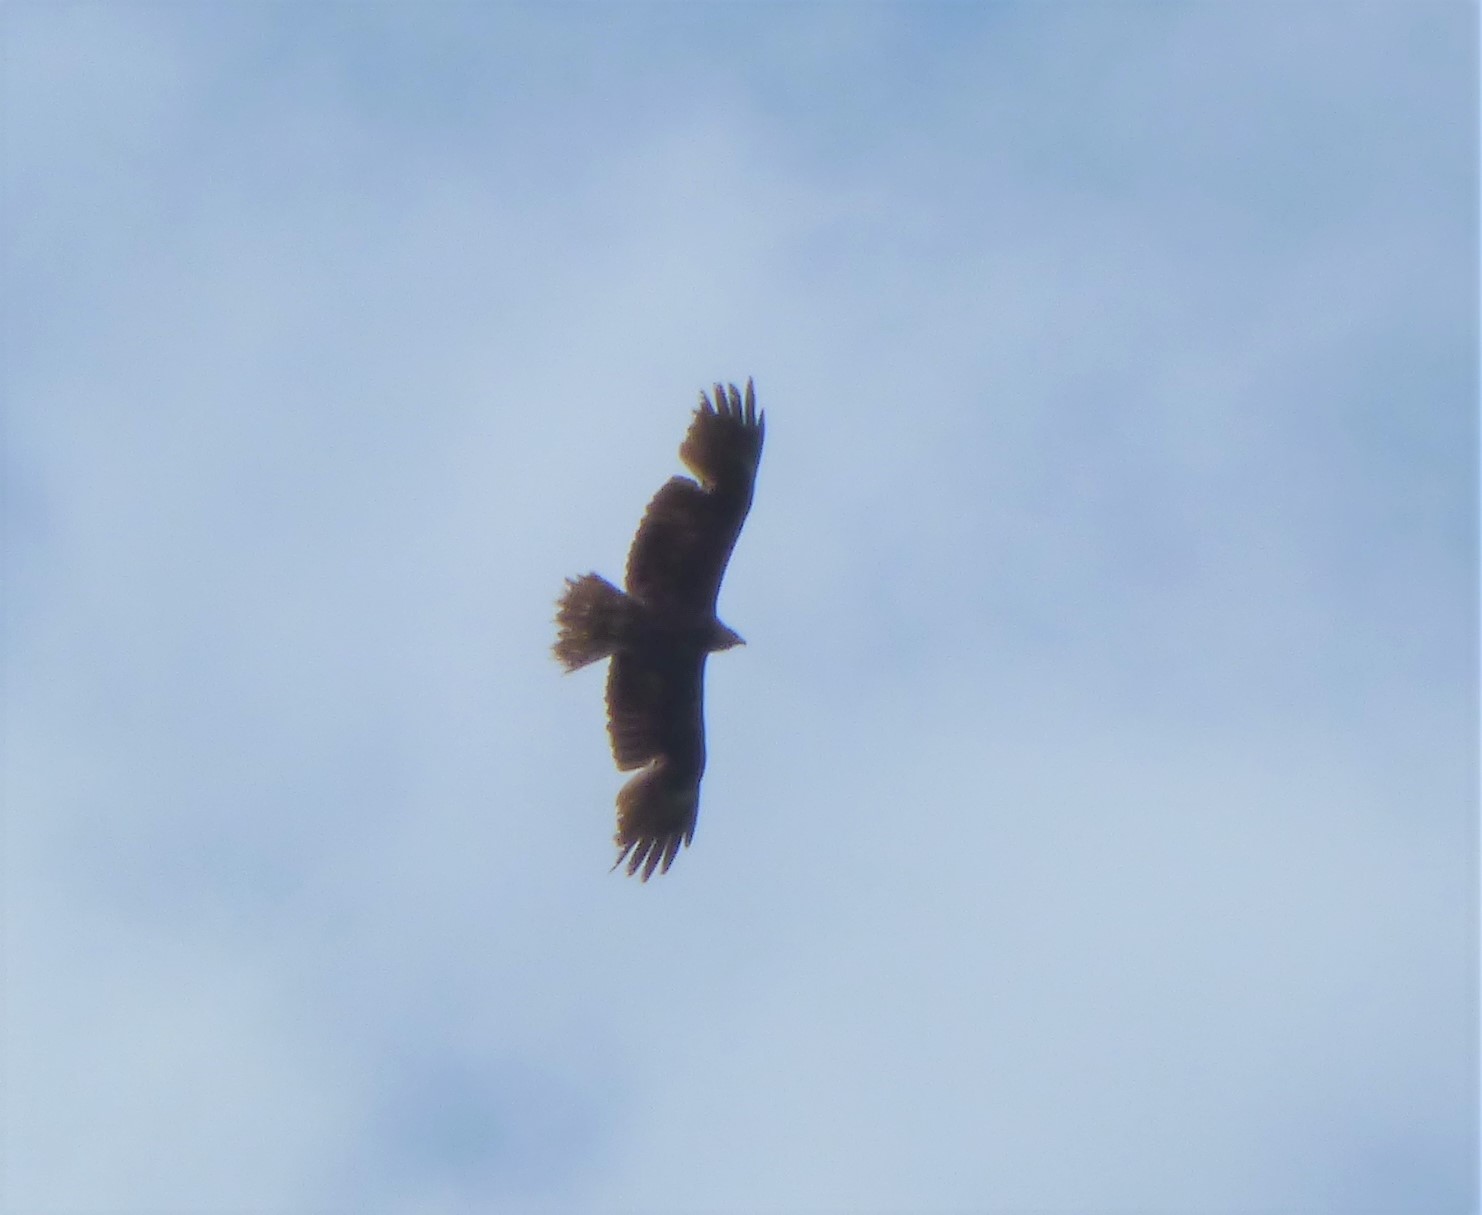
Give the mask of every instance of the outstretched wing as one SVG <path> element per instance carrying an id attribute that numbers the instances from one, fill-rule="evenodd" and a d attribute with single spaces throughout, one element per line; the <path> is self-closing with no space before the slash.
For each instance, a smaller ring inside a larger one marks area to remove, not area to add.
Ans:
<path id="1" fill-rule="evenodd" d="M 615 761 L 620 770 L 643 769 L 619 792 L 616 842 L 619 849 L 618 865 L 627 859 L 630 876 L 641 870 L 645 882 L 657 868 L 666 872 L 681 846 L 690 843 L 697 817 L 699 784 L 705 765 L 703 710 L 704 653 L 691 653 L 676 657 L 665 651 L 643 648 L 615 654 L 610 665 L 607 689 L 610 734 Z"/>
<path id="2" fill-rule="evenodd" d="M 627 557 L 626 585 L 628 592 L 651 606 L 707 616 L 713 614 L 721 579 L 749 508 L 765 432 L 764 415 L 756 410 L 753 383 L 748 379 L 744 399 L 735 386 L 714 385 L 714 402 L 703 393 L 680 451 L 681 458 L 698 480 L 672 477 L 651 500 Z"/>
<path id="3" fill-rule="evenodd" d="M 607 700 L 609 731 L 615 763 L 622 772 L 640 767 L 660 756 L 667 756 L 679 770 L 694 770 L 697 778 L 704 768 L 703 677 L 705 654 L 693 651 L 677 654 L 655 647 L 641 647 L 614 654 L 608 671 Z"/>

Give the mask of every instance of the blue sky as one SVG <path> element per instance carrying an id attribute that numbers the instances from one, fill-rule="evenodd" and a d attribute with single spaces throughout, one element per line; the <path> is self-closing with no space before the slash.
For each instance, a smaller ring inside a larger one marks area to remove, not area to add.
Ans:
<path id="1" fill-rule="evenodd" d="M 1477 1200 L 1476 11 L 1469 5 L 17 5 L 4 11 L 4 1206 L 17 1211 L 1463 1211 Z M 710 761 L 694 847 L 647 887 L 608 873 L 615 790 L 596 671 L 562 677 L 547 652 L 561 579 L 592 568 L 616 576 L 643 505 L 669 474 L 698 388 L 753 375 L 770 424 L 755 506 L 722 592 L 721 613 L 750 643 L 709 666 Z"/>

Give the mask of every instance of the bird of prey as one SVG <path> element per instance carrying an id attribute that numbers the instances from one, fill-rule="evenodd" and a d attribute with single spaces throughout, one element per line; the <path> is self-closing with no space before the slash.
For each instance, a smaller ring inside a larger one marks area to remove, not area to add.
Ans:
<path id="1" fill-rule="evenodd" d="M 675 476 L 662 486 L 647 507 L 629 551 L 624 592 L 593 572 L 568 581 L 558 604 L 555 656 L 567 672 L 610 657 L 606 696 L 611 747 L 619 771 L 638 770 L 617 795 L 616 868 L 627 860 L 627 873 L 646 882 L 656 870 L 666 873 L 682 845 L 689 846 L 696 825 L 699 789 L 706 759 L 703 714 L 703 677 L 707 654 L 743 644 L 742 638 L 716 618 L 716 601 L 725 568 L 750 506 L 764 438 L 764 415 L 757 411 L 753 383 L 748 379 L 744 399 L 735 386 L 714 385 L 713 401 L 703 391 L 679 455 L 694 477 Z"/>

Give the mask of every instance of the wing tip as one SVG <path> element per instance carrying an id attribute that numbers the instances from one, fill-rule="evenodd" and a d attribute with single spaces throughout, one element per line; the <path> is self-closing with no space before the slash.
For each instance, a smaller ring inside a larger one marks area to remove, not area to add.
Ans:
<path id="1" fill-rule="evenodd" d="M 642 883 L 647 883 L 657 870 L 659 875 L 667 874 L 681 847 L 688 846 L 693 833 L 693 827 L 687 832 L 678 832 L 636 838 L 623 845 L 609 872 L 614 872 L 626 862 L 626 875 L 631 877 L 637 876 Z"/>
<path id="2" fill-rule="evenodd" d="M 656 872 L 666 874 L 682 848 L 690 845 L 696 826 L 698 802 L 698 776 L 692 781 L 670 779 L 668 757 L 660 754 L 637 776 L 628 782 L 619 793 L 617 827 L 612 840 L 619 852 L 611 870 L 625 867 L 628 877 L 637 876 L 645 884 Z"/>
<path id="3" fill-rule="evenodd" d="M 734 420 L 749 428 L 764 430 L 766 413 L 757 409 L 754 378 L 748 375 L 744 393 L 734 383 L 726 384 L 715 382 L 711 390 L 699 390 L 697 413 L 710 415 Z"/>

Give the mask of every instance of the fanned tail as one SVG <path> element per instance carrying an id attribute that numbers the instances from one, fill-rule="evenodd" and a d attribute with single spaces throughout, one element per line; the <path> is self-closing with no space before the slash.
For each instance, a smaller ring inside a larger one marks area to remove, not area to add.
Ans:
<path id="1" fill-rule="evenodd" d="M 576 579 L 567 579 L 566 589 L 558 602 L 557 615 L 558 637 L 553 647 L 554 656 L 568 672 L 611 656 L 622 644 L 629 600 L 624 592 L 596 574 L 588 574 Z"/>

